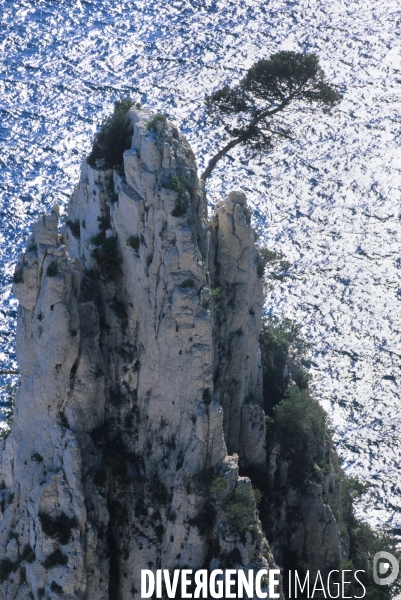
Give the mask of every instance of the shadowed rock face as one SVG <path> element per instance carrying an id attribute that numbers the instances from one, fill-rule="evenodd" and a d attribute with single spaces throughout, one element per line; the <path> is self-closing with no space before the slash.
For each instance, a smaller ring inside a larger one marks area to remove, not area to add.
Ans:
<path id="1" fill-rule="evenodd" d="M 59 236 L 57 207 L 37 223 L 16 268 L 15 293 L 19 301 L 17 344 L 21 376 L 12 431 L 0 453 L 1 506 L 0 517 L 1 597 L 15 599 L 65 596 L 69 599 L 139 598 L 141 569 L 238 565 L 248 568 L 268 568 L 274 563 L 252 500 L 250 523 L 241 531 L 227 521 L 222 502 L 211 495 L 210 481 L 218 475 L 226 505 L 234 498 L 253 498 L 248 477 L 238 477 L 238 459 L 249 465 L 265 461 L 265 437 L 259 344 L 260 320 L 263 301 L 261 284 L 256 273 L 256 255 L 245 195 L 236 191 L 219 205 L 209 226 L 204 190 L 197 176 L 195 160 L 189 145 L 172 124 L 160 122 L 147 129 L 148 113 L 131 109 L 129 114 L 133 127 L 132 148 L 124 153 L 124 169 L 104 170 L 83 164 L 80 181 L 70 201 L 67 224 Z"/>

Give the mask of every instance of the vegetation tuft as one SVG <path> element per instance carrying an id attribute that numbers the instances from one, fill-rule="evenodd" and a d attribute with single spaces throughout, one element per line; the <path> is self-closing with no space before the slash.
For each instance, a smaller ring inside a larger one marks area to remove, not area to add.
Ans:
<path id="1" fill-rule="evenodd" d="M 195 287 L 195 283 L 193 279 L 189 278 L 188 278 L 181 283 L 180 287 L 185 288 L 193 288 Z"/>
<path id="2" fill-rule="evenodd" d="M 105 277 L 107 281 L 113 281 L 117 279 L 121 272 L 122 257 L 119 252 L 117 238 L 111 237 L 106 239 L 99 247 L 94 249 L 91 253 L 92 257 L 96 259 L 101 272 Z"/>
<path id="3" fill-rule="evenodd" d="M 180 178 L 176 173 L 171 178 L 170 187 L 177 192 L 177 196 L 174 208 L 172 212 L 172 216 L 177 217 L 183 216 L 187 211 L 189 206 L 188 197 L 186 177 L 183 174 Z"/>
<path id="4" fill-rule="evenodd" d="M 311 482 L 319 482 L 325 490 L 328 475 L 336 479 L 341 491 L 341 507 L 336 499 L 331 507 L 346 548 L 349 544 L 349 556 L 340 563 L 338 569 L 360 570 L 360 578 L 366 589 L 366 598 L 373 600 L 389 600 L 401 592 L 401 586 L 394 583 L 392 587 L 376 585 L 373 578 L 373 557 L 379 550 L 386 550 L 400 558 L 397 540 L 389 533 L 376 532 L 367 524 L 355 518 L 354 502 L 367 488 L 357 480 L 346 476 L 339 468 L 333 473 L 329 450 L 330 434 L 326 413 L 317 401 L 313 399 L 308 389 L 308 374 L 302 371 L 297 377 L 296 385 L 289 385 L 288 380 L 278 385 L 275 370 L 282 376 L 286 356 L 290 347 L 296 348 L 301 355 L 306 347 L 298 327 L 288 319 L 270 319 L 265 321 L 261 336 L 262 362 L 264 370 L 264 387 L 266 420 L 270 445 L 279 448 L 280 459 L 286 461 L 288 472 L 284 489 L 290 486 L 301 494 L 307 494 Z M 283 500 L 281 479 L 270 478 L 266 464 L 246 472 L 264 493 L 264 507 L 269 509 L 260 514 L 270 543 L 276 543 L 276 525 L 274 518 L 270 525 L 268 513 L 273 515 L 274 499 Z M 286 569 L 304 569 L 289 547 L 283 545 L 283 564 Z M 287 529 L 297 525 L 296 507 L 287 508 Z M 360 594 L 360 587 L 352 584 L 348 593 L 351 598 Z M 330 504 L 331 500 L 329 491 L 329 497 L 324 496 L 324 502 Z M 268 370 L 269 364 L 275 367 Z"/>
<path id="5" fill-rule="evenodd" d="M 280 357 L 276 356 L 281 353 L 287 354 L 290 348 L 294 350 L 298 356 L 303 356 L 308 346 L 301 334 L 300 330 L 300 326 L 290 319 L 286 318 L 280 319 L 274 316 L 269 316 L 263 320 L 264 343 L 267 351 L 274 353 L 276 359 Z"/>
<path id="6" fill-rule="evenodd" d="M 87 161 L 92 167 L 96 167 L 96 161 L 102 158 L 105 162 L 105 168 L 111 168 L 114 166 L 121 166 L 123 163 L 123 154 L 125 150 L 129 149 L 131 145 L 132 129 L 131 125 L 127 122 L 127 116 L 129 109 L 133 106 L 140 106 L 128 98 L 124 98 L 115 102 L 113 114 L 105 118 L 101 126 L 100 130 L 96 135 L 93 143 L 92 150 L 87 159 Z"/>
<path id="7" fill-rule="evenodd" d="M 222 288 L 220 287 L 213 287 L 211 288 L 212 306 L 217 313 L 220 309 L 220 304 Z"/>
<path id="8" fill-rule="evenodd" d="M 15 271 L 13 277 L 13 282 L 16 284 L 24 283 L 23 270 L 23 266 L 18 264 L 15 269 Z"/>
<path id="9" fill-rule="evenodd" d="M 38 453 L 36 452 L 32 454 L 31 459 L 33 461 L 39 463 L 43 462 L 43 457 Z"/>
<path id="10" fill-rule="evenodd" d="M 314 443 L 320 442 L 325 432 L 327 421 L 327 415 L 323 409 L 317 401 L 311 398 L 307 390 L 301 390 L 296 384 L 286 389 L 283 400 L 276 405 L 273 410 L 274 427 L 276 430 L 276 435 L 281 444 L 283 452 L 289 451 L 295 446 L 310 446 Z"/>
<path id="11" fill-rule="evenodd" d="M 105 231 L 100 231 L 100 232 L 96 234 L 91 238 L 91 242 L 93 245 L 100 246 L 104 243 L 106 239 L 106 235 Z"/>
<path id="12" fill-rule="evenodd" d="M 66 222 L 66 226 L 70 229 L 73 235 L 76 239 L 80 239 L 80 223 L 79 219 L 74 220 L 76 221 L 71 221 L 69 218 Z"/>
<path id="13" fill-rule="evenodd" d="M 63 594 L 63 588 L 53 580 L 50 587 L 50 590 L 55 593 L 59 595 Z"/>
<path id="14" fill-rule="evenodd" d="M 56 260 L 52 260 L 47 269 L 46 274 L 49 277 L 55 277 L 57 276 L 59 272 L 58 268 L 58 264 Z"/>
<path id="15" fill-rule="evenodd" d="M 75 517 L 69 517 L 66 513 L 62 512 L 54 518 L 49 514 L 41 512 L 43 513 L 39 513 L 39 517 L 44 533 L 50 537 L 58 540 L 62 545 L 66 544 L 70 541 L 72 534 L 72 529 L 78 526 L 78 523 Z"/>
<path id="16" fill-rule="evenodd" d="M 253 526 L 255 519 L 256 506 L 260 499 L 260 492 L 248 485 L 237 486 L 234 493 L 234 497 L 228 504 L 226 508 L 226 519 L 232 530 L 239 534 L 243 534 Z"/>
<path id="17" fill-rule="evenodd" d="M 167 120 L 167 118 L 165 114 L 159 113 L 157 113 L 151 117 L 146 123 L 146 127 L 148 130 L 157 131 L 159 123 L 160 124 L 165 124 Z"/>
<path id="18" fill-rule="evenodd" d="M 57 566 L 63 566 L 67 565 L 68 561 L 68 557 L 61 552 L 59 548 L 47 557 L 43 564 L 43 565 L 45 569 L 49 569 L 53 568 Z"/>
<path id="19" fill-rule="evenodd" d="M 0 560 L 0 582 L 3 583 L 9 577 L 11 573 L 16 571 L 17 567 L 17 564 L 11 561 L 11 560 L 7 558 L 5 559 Z"/>
<path id="20" fill-rule="evenodd" d="M 400 563 L 401 557 L 398 540 L 389 532 L 377 532 L 367 523 L 361 521 L 355 517 L 354 502 L 360 495 L 366 491 L 367 486 L 356 479 L 341 474 L 341 496 L 343 527 L 342 535 L 349 536 L 350 550 L 349 559 L 342 562 L 339 569 L 349 569 L 354 572 L 358 569 L 362 570 L 360 580 L 366 588 L 366 597 L 370 600 L 388 600 L 399 596 L 401 589 L 401 584 L 398 579 L 390 586 L 377 585 L 373 577 L 373 557 L 377 552 L 386 551 L 394 555 Z M 360 587 L 353 581 L 348 592 L 352 598 L 360 594 Z M 337 522 L 341 529 L 341 522 L 335 514 Z"/>
<path id="21" fill-rule="evenodd" d="M 140 236 L 138 235 L 132 235 L 134 236 L 129 236 L 127 240 L 127 245 L 129 246 L 138 253 L 140 246 L 141 241 L 140 240 Z"/>
<path id="22" fill-rule="evenodd" d="M 283 280 L 283 275 L 279 274 L 286 271 L 291 267 L 291 263 L 284 259 L 284 254 L 280 251 L 272 251 L 265 247 L 259 247 L 256 262 L 256 266 L 257 274 L 259 278 L 263 278 L 265 271 L 266 267 L 268 264 L 275 269 L 276 272 L 270 274 L 270 278 L 276 279 Z"/>
<path id="23" fill-rule="evenodd" d="M 11 431 L 13 419 L 15 403 L 15 396 L 17 385 L 7 384 L 6 389 L 7 398 L 0 403 L 0 417 L 2 422 L 2 426 L 0 429 L 0 442 L 7 438 Z M 1 491 L 1 485 L 0 488 Z"/>

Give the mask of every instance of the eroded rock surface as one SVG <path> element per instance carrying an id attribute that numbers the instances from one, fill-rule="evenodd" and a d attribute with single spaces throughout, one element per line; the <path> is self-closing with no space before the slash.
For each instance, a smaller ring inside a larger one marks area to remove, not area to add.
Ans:
<path id="1" fill-rule="evenodd" d="M 139 598 L 141 569 L 232 566 L 258 569 L 275 565 L 257 513 L 250 478 L 239 476 L 238 464 L 257 465 L 265 460 L 265 435 L 259 341 L 263 298 L 246 199 L 243 193 L 235 192 L 219 205 L 209 228 L 205 193 L 198 178 L 194 156 L 186 140 L 172 124 L 159 122 L 148 128 L 149 113 L 132 109 L 129 114 L 133 127 L 132 148 L 124 153 L 124 169 L 107 170 L 83 164 L 80 181 L 70 201 L 67 224 L 59 235 L 57 207 L 37 223 L 16 268 L 14 291 L 20 302 L 16 343 L 21 374 L 13 427 L 0 453 L 0 551 L 1 563 L 0 596 L 11 600 L 35 597 L 97 600 Z M 234 507 L 243 506 L 247 518 L 236 522 Z"/>

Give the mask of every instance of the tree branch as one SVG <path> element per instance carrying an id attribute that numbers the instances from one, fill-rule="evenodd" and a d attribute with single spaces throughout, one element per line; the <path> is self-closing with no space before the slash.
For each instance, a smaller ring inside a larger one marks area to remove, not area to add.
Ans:
<path id="1" fill-rule="evenodd" d="M 208 165 L 206 169 L 201 176 L 201 180 L 205 181 L 212 171 L 219 160 L 226 154 L 234 147 L 242 142 L 246 139 L 246 134 L 236 138 L 230 142 L 210 160 Z M 274 109 L 266 111 L 261 112 L 260 114 L 256 114 L 249 125 L 248 130 L 249 131 L 253 128 L 263 119 L 274 115 L 281 111 L 291 102 L 292 98 L 293 97 L 289 96 Z"/>
<path id="2" fill-rule="evenodd" d="M 206 169 L 201 176 L 201 180 L 205 181 L 212 171 L 219 159 L 229 152 L 232 148 L 239 144 L 244 140 L 242 136 L 232 140 L 220 151 L 210 160 Z"/>

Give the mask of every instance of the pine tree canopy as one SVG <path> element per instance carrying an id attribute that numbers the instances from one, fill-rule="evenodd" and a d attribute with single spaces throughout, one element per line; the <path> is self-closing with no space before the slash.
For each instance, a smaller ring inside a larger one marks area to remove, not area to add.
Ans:
<path id="1" fill-rule="evenodd" d="M 266 59 L 256 62 L 248 71 L 245 78 L 238 84 L 232 87 L 225 86 L 205 98 L 207 109 L 210 116 L 218 120 L 224 116 L 225 130 L 233 139 L 218 153 L 213 157 L 202 176 L 204 180 L 209 176 L 217 161 L 236 145 L 243 143 L 252 148 L 255 153 L 266 152 L 273 148 L 279 138 L 293 139 L 291 128 L 280 119 L 274 119 L 275 115 L 284 111 L 288 106 L 303 102 L 332 106 L 340 102 L 342 97 L 333 86 L 326 82 L 324 73 L 319 64 L 318 58 L 313 54 L 304 54 L 291 51 L 281 51 Z"/>

